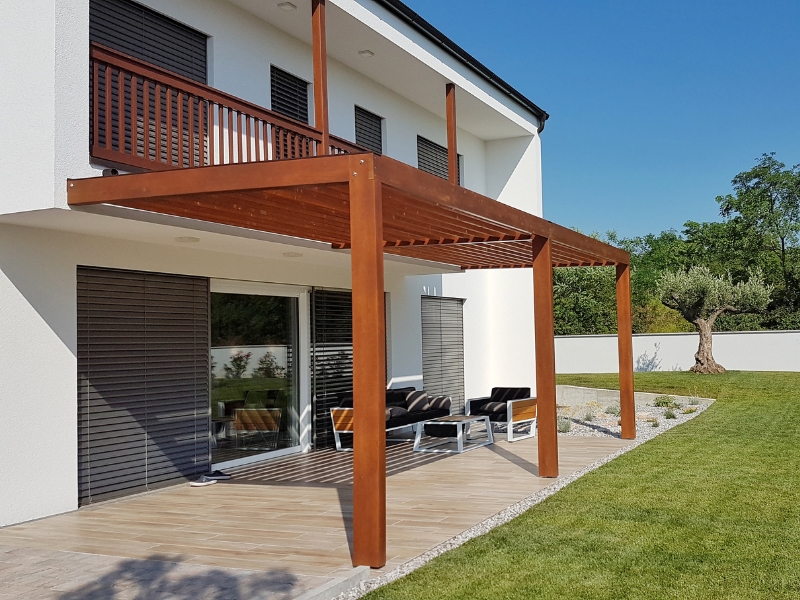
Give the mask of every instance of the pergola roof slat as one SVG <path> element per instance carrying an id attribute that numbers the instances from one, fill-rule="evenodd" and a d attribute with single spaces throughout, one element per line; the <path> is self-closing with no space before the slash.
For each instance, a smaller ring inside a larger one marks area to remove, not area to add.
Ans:
<path id="1" fill-rule="evenodd" d="M 352 154 L 254 163 L 223 165 L 68 181 L 68 201 L 71 207 L 110 204 L 329 243 L 335 248 L 348 249 L 351 243 L 350 186 L 356 176 L 381 182 L 384 253 L 457 266 L 464 269 L 532 267 L 535 238 L 550 239 L 552 266 L 588 266 L 629 264 L 628 252 L 509 206 L 385 156 Z"/>

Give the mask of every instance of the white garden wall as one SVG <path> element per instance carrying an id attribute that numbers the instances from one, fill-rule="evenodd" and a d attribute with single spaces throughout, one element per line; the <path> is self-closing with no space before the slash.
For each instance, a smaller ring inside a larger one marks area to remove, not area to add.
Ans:
<path id="1" fill-rule="evenodd" d="M 756 332 L 718 332 L 713 334 L 713 354 L 718 363 L 730 370 L 763 371 L 800 371 L 800 331 L 760 331 Z M 698 344 L 697 333 L 677 333 L 673 334 L 638 334 L 633 336 L 634 365 L 635 371 L 669 371 L 688 370 L 694 363 L 694 357 Z M 561 336 L 556 338 L 556 373 L 605 373 L 618 371 L 617 337 L 613 335 L 592 336 Z"/>

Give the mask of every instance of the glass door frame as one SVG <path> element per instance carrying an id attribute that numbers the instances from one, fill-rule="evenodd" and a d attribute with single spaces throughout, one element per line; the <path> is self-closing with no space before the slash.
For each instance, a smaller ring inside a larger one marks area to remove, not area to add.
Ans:
<path id="1" fill-rule="evenodd" d="M 256 455 L 212 464 L 212 469 L 228 469 L 286 455 L 310 451 L 312 439 L 311 365 L 310 294 L 312 289 L 306 286 L 211 278 L 210 283 L 210 293 L 221 293 L 298 298 L 298 316 L 297 381 L 300 419 L 299 420 L 299 444 L 294 447 L 271 451 Z"/>

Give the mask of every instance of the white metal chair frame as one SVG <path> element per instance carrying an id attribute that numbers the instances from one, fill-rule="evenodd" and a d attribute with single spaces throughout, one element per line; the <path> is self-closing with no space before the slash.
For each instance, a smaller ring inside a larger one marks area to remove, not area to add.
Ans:
<path id="1" fill-rule="evenodd" d="M 525 439 L 535 436 L 537 431 L 537 410 L 536 397 L 531 398 L 517 399 L 504 401 L 507 407 L 505 421 L 491 421 L 493 429 L 495 425 L 506 425 L 507 429 L 507 438 L 509 442 L 519 441 Z M 530 422 L 530 432 L 528 433 L 514 437 L 514 425 L 524 424 Z M 483 398 L 467 399 L 465 403 L 465 415 L 471 415 L 471 402 L 476 402 L 480 401 L 484 404 L 490 400 L 487 396 Z"/>

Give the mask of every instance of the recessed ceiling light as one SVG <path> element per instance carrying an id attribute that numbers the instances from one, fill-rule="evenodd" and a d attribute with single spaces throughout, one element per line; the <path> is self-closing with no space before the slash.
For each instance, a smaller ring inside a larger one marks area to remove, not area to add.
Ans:
<path id="1" fill-rule="evenodd" d="M 282 2 L 277 5 L 277 7 L 285 11 L 289 11 L 296 10 L 297 6 L 291 2 Z"/>
<path id="2" fill-rule="evenodd" d="M 184 236 L 182 237 L 177 237 L 176 236 L 175 241 L 182 243 L 196 243 L 200 241 L 200 238 L 189 236 Z"/>
<path id="3" fill-rule="evenodd" d="M 370 58 L 374 56 L 374 52 L 370 51 L 372 50 L 365 49 L 358 52 L 359 55 L 366 58 Z"/>
<path id="4" fill-rule="evenodd" d="M 282 254 L 284 255 L 282 256 L 289 258 L 298 258 L 303 256 L 303 254 L 298 252 L 287 252 Z"/>

